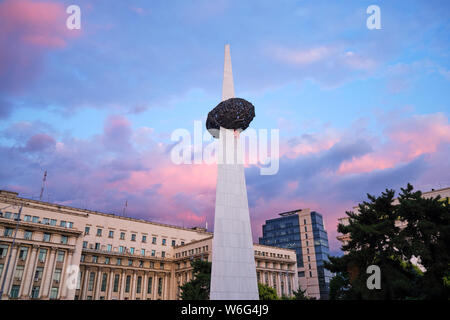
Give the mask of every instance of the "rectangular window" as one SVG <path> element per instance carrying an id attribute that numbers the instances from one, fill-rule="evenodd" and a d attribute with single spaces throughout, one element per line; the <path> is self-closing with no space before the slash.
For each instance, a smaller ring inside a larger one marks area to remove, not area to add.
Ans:
<path id="1" fill-rule="evenodd" d="M 43 241 L 46 242 L 50 242 L 50 234 L 48 233 L 44 233 L 43 237 Z"/>
<path id="2" fill-rule="evenodd" d="M 90 229 L 90 227 L 86 226 L 85 229 L 85 235 L 89 235 Z"/>
<path id="3" fill-rule="evenodd" d="M 0 245 L 0 258 L 2 258 L 6 257 L 8 250 L 9 246 L 5 245 Z"/>
<path id="4" fill-rule="evenodd" d="M 122 265 L 122 259 L 121 258 L 117 258 L 117 265 Z"/>
<path id="5" fill-rule="evenodd" d="M 148 281 L 147 293 L 150 294 L 152 293 L 152 281 L 153 279 L 154 278 L 150 277 L 149 276 Z"/>
<path id="6" fill-rule="evenodd" d="M 176 241 L 174 240 L 172 240 L 172 246 L 175 246 L 176 245 Z"/>
<path id="7" fill-rule="evenodd" d="M 14 273 L 14 279 L 20 281 L 21 281 L 23 276 L 24 266 L 17 266 Z"/>
<path id="8" fill-rule="evenodd" d="M 66 221 L 60 221 L 60 227 L 66 227 Z"/>
<path id="9" fill-rule="evenodd" d="M 80 258 L 80 261 L 83 262 L 85 261 L 85 256 L 83 253 Z"/>
<path id="10" fill-rule="evenodd" d="M 52 226 L 56 226 L 57 220 L 55 219 L 51 219 L 50 222 L 51 227 Z"/>
<path id="11" fill-rule="evenodd" d="M 134 249 L 136 248 L 131 247 L 130 249 L 130 253 L 133 254 L 134 254 L 135 249 L 134 251 Z"/>
<path id="12" fill-rule="evenodd" d="M 162 245 L 164 245 L 165 247 L 166 243 L 166 239 L 162 239 Z"/>
<path id="13" fill-rule="evenodd" d="M 142 267 L 140 268 L 144 267 L 144 261 L 140 260 L 139 263 L 139 267 Z"/>
<path id="14" fill-rule="evenodd" d="M 65 251 L 58 250 L 57 257 L 57 262 L 63 262 L 64 260 L 65 255 Z"/>
<path id="15" fill-rule="evenodd" d="M 58 283 L 61 279 L 61 275 L 62 271 L 61 269 L 55 269 L 54 273 L 53 278 L 54 281 L 58 281 Z"/>
<path id="16" fill-rule="evenodd" d="M 152 239 L 152 244 L 156 244 L 157 239 L 158 238 L 154 237 Z"/>
<path id="17" fill-rule="evenodd" d="M 136 234 L 132 234 L 131 237 L 131 241 L 136 241 Z"/>
<path id="18" fill-rule="evenodd" d="M 19 259 L 22 260 L 26 260 L 28 252 L 28 247 L 21 247 L 19 253 Z"/>
<path id="19" fill-rule="evenodd" d="M 44 262 L 45 262 L 47 254 L 47 249 L 40 249 L 38 257 L 39 262 L 43 263 Z"/>
<path id="20" fill-rule="evenodd" d="M 10 219 L 11 217 L 11 212 L 5 212 L 4 214 L 4 218 Z"/>
<path id="21" fill-rule="evenodd" d="M 10 296 L 12 298 L 18 298 L 20 287 L 19 285 L 14 285 L 11 287 Z"/>
<path id="22" fill-rule="evenodd" d="M 113 290 L 114 292 L 118 292 L 118 290 L 120 275 L 118 274 L 117 273 L 114 277 L 114 283 Z"/>
<path id="23" fill-rule="evenodd" d="M 87 248 L 88 244 L 88 242 L 87 241 L 83 241 L 83 248 Z"/>
<path id="24" fill-rule="evenodd" d="M 43 219 L 42 223 L 46 225 L 49 225 L 49 218 L 43 218 Z"/>
<path id="25" fill-rule="evenodd" d="M 4 266 L 3 264 L 2 264 L 0 264 L 0 280 L 3 272 Z"/>
<path id="26" fill-rule="evenodd" d="M 123 253 L 124 249 L 124 247 L 123 246 L 119 246 L 119 253 Z"/>
<path id="27" fill-rule="evenodd" d="M 4 231 L 4 237 L 12 237 L 13 231 L 13 229 L 11 228 L 5 228 Z"/>
<path id="28" fill-rule="evenodd" d="M 126 282 L 125 291 L 127 294 L 130 290 L 130 288 L 131 276 L 129 275 L 126 276 Z"/>
<path id="29" fill-rule="evenodd" d="M 163 280 L 162 278 L 158 278 L 158 295 L 161 295 L 162 294 L 162 290 Z"/>
<path id="30" fill-rule="evenodd" d="M 156 255 L 156 251 L 154 250 L 151 251 L 151 256 L 155 257 L 154 256 Z"/>
<path id="31" fill-rule="evenodd" d="M 67 244 L 68 242 L 68 237 L 63 235 L 61 237 L 61 244 Z"/>
<path id="32" fill-rule="evenodd" d="M 128 266 L 132 266 L 133 264 L 133 260 L 129 259 L 128 262 Z"/>
<path id="33" fill-rule="evenodd" d="M 31 298 L 36 299 L 39 297 L 40 286 L 33 286 L 31 293 Z"/>
<path id="34" fill-rule="evenodd" d="M 32 240 L 32 231 L 26 230 L 24 233 L 24 239 L 27 240 Z"/>
<path id="35" fill-rule="evenodd" d="M 92 261 L 93 263 L 97 263 L 98 261 L 98 256 L 92 256 Z"/>
<path id="36" fill-rule="evenodd" d="M 164 259 L 165 255 L 165 251 L 162 251 L 161 253 L 161 257 L 163 257 Z"/>
<path id="37" fill-rule="evenodd" d="M 183 241 L 181 241 L 181 245 L 184 245 L 186 243 Z"/>
<path id="38" fill-rule="evenodd" d="M 148 236 L 144 235 L 142 237 L 142 242 L 145 243 L 146 243 L 147 237 Z"/>
<path id="39" fill-rule="evenodd" d="M 32 217 L 32 222 L 34 223 L 38 223 L 39 221 L 39 217 L 35 216 Z"/>
<path id="40" fill-rule="evenodd" d="M 68 228 L 73 228 L 73 222 L 68 222 L 67 225 Z"/>
<path id="41" fill-rule="evenodd" d="M 93 272 L 92 271 L 89 275 L 88 290 L 88 291 L 92 291 L 93 289 L 95 277 L 95 273 Z"/>
<path id="42" fill-rule="evenodd" d="M 58 295 L 58 287 L 52 287 L 50 293 L 50 299 L 57 299 Z"/>
<path id="43" fill-rule="evenodd" d="M 29 215 L 25 215 L 24 218 L 24 222 L 30 222 L 31 220 L 31 216 Z"/>
<path id="44" fill-rule="evenodd" d="M 34 281 L 38 281 L 42 279 L 43 271 L 43 267 L 37 267 L 35 273 Z"/>
<path id="45" fill-rule="evenodd" d="M 125 232 L 121 232 L 120 237 L 121 240 L 125 240 Z"/>
<path id="46" fill-rule="evenodd" d="M 141 293 L 142 277 L 140 276 L 138 276 L 137 280 L 137 284 L 136 293 L 139 293 L 137 294 Z"/>
<path id="47" fill-rule="evenodd" d="M 145 249 L 141 249 L 141 255 L 144 256 L 145 256 Z"/>
<path id="48" fill-rule="evenodd" d="M 107 246 L 107 251 L 110 252 L 112 251 L 112 246 L 113 245 L 109 244 Z"/>
<path id="49" fill-rule="evenodd" d="M 110 258 L 109 257 L 105 257 L 105 264 L 110 264 Z"/>
<path id="50" fill-rule="evenodd" d="M 114 236 L 114 231 L 110 230 L 109 233 L 108 237 L 111 238 L 115 237 Z"/>
<path id="51" fill-rule="evenodd" d="M 100 243 L 95 243 L 95 250 L 100 250 Z"/>
<path id="52" fill-rule="evenodd" d="M 164 263 L 160 263 L 160 269 L 164 269 Z"/>
<path id="53" fill-rule="evenodd" d="M 154 262 L 150 262 L 149 265 L 150 268 L 154 268 Z"/>
<path id="54" fill-rule="evenodd" d="M 106 290 L 107 280 L 107 273 L 103 273 L 102 277 L 101 290 L 103 292 L 107 291 Z"/>
<path id="55" fill-rule="evenodd" d="M 97 236 L 102 236 L 102 229 L 98 228 L 97 231 Z"/>

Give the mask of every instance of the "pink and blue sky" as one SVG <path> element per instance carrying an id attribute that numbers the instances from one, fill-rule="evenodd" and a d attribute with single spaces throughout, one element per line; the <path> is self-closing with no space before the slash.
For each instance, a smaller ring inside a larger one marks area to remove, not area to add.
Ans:
<path id="1" fill-rule="evenodd" d="M 378 194 L 386 188 L 399 189 L 409 182 L 423 191 L 450 186 L 450 61 L 450 1 L 363 1 L 217 1 L 3 0 L 0 4 L 0 188 L 17 191 L 24 197 L 38 199 L 44 170 L 49 171 L 44 200 L 72 206 L 120 214 L 126 200 L 128 216 L 189 227 L 208 223 L 209 230 L 213 231 L 216 170 L 214 165 L 175 165 L 170 161 L 171 132 L 179 127 L 193 130 L 194 120 L 205 121 L 208 111 L 220 102 L 224 45 L 230 42 L 232 56 L 236 95 L 252 102 L 256 108 L 255 129 L 280 129 L 281 147 L 279 174 L 261 177 L 256 166 L 246 168 L 249 205 L 255 242 L 261 234 L 261 225 L 279 212 L 308 207 L 323 214 L 332 253 L 339 253 L 336 229 L 337 219 L 366 197 L 366 193 Z M 67 30 L 65 9 L 72 4 L 79 4 L 82 14 L 81 30 Z M 368 30 L 366 8 L 376 3 L 381 9 L 382 30 Z"/>

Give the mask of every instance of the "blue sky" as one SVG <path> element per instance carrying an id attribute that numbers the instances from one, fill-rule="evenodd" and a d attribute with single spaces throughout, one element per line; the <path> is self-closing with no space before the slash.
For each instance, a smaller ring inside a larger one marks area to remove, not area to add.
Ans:
<path id="1" fill-rule="evenodd" d="M 253 174 L 253 167 L 247 173 L 255 239 L 261 231 L 260 224 L 278 212 L 296 209 L 290 206 L 309 205 L 322 212 L 329 228 L 333 251 L 338 252 L 335 236 L 336 219 L 363 198 L 367 192 L 379 193 L 387 187 L 397 188 L 411 182 L 424 189 L 449 184 L 449 86 L 450 74 L 449 51 L 449 1 L 115 1 L 97 0 L 79 2 L 82 15 L 81 31 L 65 29 L 66 9 L 74 1 L 0 0 L 0 46 L 5 49 L 0 55 L 0 146 L 3 156 L 0 172 L 0 187 L 19 191 L 29 196 L 38 194 L 43 170 L 49 170 L 49 200 L 79 206 L 89 204 L 92 209 L 118 211 L 125 199 L 135 198 L 135 206 L 130 205 L 130 215 L 189 225 L 212 220 L 215 176 L 202 187 L 174 183 L 177 178 L 164 173 L 174 171 L 167 159 L 170 133 L 177 128 L 192 130 L 194 120 L 205 121 L 208 111 L 220 102 L 224 44 L 230 42 L 236 95 L 252 102 L 257 107 L 253 128 L 279 128 L 283 144 L 292 148 L 291 153 L 282 154 L 280 174 L 265 179 Z M 366 8 L 374 3 L 381 8 L 381 30 L 368 30 Z M 330 162 L 334 165 L 317 165 L 317 175 L 307 176 L 302 166 Z M 192 182 L 201 172 L 185 170 L 178 172 Z M 145 187 L 137 182 L 141 174 L 155 180 Z M 67 169 L 78 173 L 70 177 L 71 187 L 59 188 L 66 182 Z M 284 174 L 282 165 L 299 175 Z M 159 202 L 154 208 L 146 206 L 150 200 Z M 338 156 L 337 150 L 346 150 L 346 157 Z M 349 191 L 349 183 L 362 188 Z M 291 189 L 275 197 L 286 185 Z"/>

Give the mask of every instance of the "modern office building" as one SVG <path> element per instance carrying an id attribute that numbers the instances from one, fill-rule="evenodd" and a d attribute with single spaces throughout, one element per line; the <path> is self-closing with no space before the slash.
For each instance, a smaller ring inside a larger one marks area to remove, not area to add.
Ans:
<path id="1" fill-rule="evenodd" d="M 327 256 L 329 251 L 328 238 L 323 222 L 322 215 L 309 209 L 301 209 L 292 211 L 281 213 L 279 218 L 267 220 L 263 228 L 263 235 L 259 240 L 259 244 L 296 250 L 299 286 L 302 290 L 306 290 L 306 294 L 317 299 L 328 299 L 329 289 L 329 285 L 331 274 L 328 270 L 324 269 L 323 262 L 328 259 Z"/>
<path id="2" fill-rule="evenodd" d="M 179 287 L 193 278 L 191 260 L 198 258 L 211 260 L 213 234 L 202 228 L 185 228 L 71 207 L 18 197 L 18 193 L 0 190 L 0 284 L 4 287 L 2 299 L 73 299 L 98 300 L 179 299 Z M 293 291 L 298 289 L 296 255 L 294 250 L 271 247 L 255 244 L 254 248 L 256 271 L 259 281 L 275 287 L 279 295 L 292 295 Z M 18 215 L 21 208 L 20 220 Z"/>

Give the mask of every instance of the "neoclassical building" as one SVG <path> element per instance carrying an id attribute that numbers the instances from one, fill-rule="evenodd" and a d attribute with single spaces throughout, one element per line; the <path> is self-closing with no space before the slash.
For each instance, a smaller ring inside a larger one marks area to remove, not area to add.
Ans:
<path id="1" fill-rule="evenodd" d="M 103 299 L 108 300 L 179 299 L 180 286 L 193 278 L 191 261 L 198 258 L 211 261 L 212 253 L 212 234 L 201 228 L 185 228 L 55 204 L 23 198 L 14 192 L 0 190 L 0 284 L 3 288 L 2 299 L 81 299 L 86 300 Z M 288 296 L 298 289 L 297 258 L 294 250 L 254 244 L 257 280 L 275 288 L 280 296 L 284 295 Z"/>

